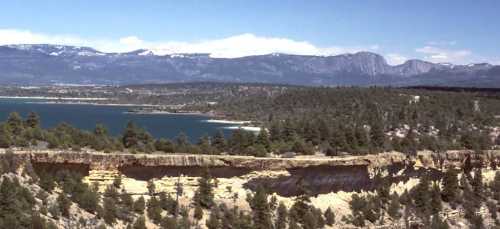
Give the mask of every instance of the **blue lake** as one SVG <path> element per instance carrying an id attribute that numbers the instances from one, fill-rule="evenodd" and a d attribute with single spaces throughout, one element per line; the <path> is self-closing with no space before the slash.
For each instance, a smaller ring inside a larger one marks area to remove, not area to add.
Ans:
<path id="1" fill-rule="evenodd" d="M 232 124 L 226 124 L 205 122 L 210 118 L 202 116 L 192 115 L 158 114 L 135 114 L 125 113 L 133 107 L 107 106 L 101 106 L 78 104 L 48 104 L 37 101 L 21 99 L 0 99 L 0 121 L 5 121 L 11 112 L 17 112 L 25 118 L 30 111 L 36 112 L 41 118 L 41 123 L 42 127 L 47 128 L 53 127 L 62 122 L 65 122 L 82 129 L 93 130 L 97 122 L 106 126 L 110 134 L 117 136 L 121 134 L 128 121 L 132 121 L 149 132 L 156 138 L 160 137 L 174 139 L 179 133 L 183 132 L 188 136 L 191 142 L 195 142 L 205 134 L 212 135 L 221 129 L 227 137 L 232 132 L 226 127 L 235 126 Z"/>

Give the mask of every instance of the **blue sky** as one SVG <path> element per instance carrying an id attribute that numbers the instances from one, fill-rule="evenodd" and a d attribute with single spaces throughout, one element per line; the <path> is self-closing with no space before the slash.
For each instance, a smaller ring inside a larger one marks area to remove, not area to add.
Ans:
<path id="1" fill-rule="evenodd" d="M 332 0 L 316 1 L 239 0 L 217 1 L 213 0 L 197 1 L 182 0 L 176 1 L 154 0 L 134 1 L 119 0 L 96 1 L 65 1 L 61 0 L 29 1 L 3 1 L 0 16 L 0 44 L 25 43 L 53 43 L 91 46 L 104 51 L 128 51 L 139 48 L 151 49 L 158 53 L 185 52 L 209 52 L 221 57 L 232 57 L 273 52 L 320 55 L 333 55 L 347 52 L 370 51 L 384 55 L 390 63 L 400 63 L 407 59 L 418 58 L 434 62 L 449 62 L 462 64 L 472 62 L 490 62 L 500 64 L 500 1 L 491 0 L 469 1 L 464 0 L 434 1 L 422 0 L 416 1 L 356 0 L 336 1 Z"/>

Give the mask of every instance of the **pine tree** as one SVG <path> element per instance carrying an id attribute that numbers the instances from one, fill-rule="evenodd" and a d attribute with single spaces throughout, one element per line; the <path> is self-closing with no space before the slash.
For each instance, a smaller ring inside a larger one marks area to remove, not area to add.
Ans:
<path id="1" fill-rule="evenodd" d="M 357 137 L 356 139 L 355 131 L 353 127 L 348 127 L 348 128 L 345 132 L 345 136 L 349 151 L 358 153 L 357 152 L 359 148 L 359 145 Z"/>
<path id="2" fill-rule="evenodd" d="M 369 145 L 369 141 L 367 131 L 362 126 L 358 125 L 355 129 L 355 136 L 358 141 L 359 147 L 365 148 Z"/>
<path id="3" fill-rule="evenodd" d="M 297 221 L 301 223 L 302 224 L 304 224 L 305 220 L 306 213 L 310 212 L 311 207 L 311 203 L 310 199 L 309 192 L 305 187 L 305 184 L 301 183 L 303 184 L 299 184 L 299 193 L 301 193 L 296 199 L 290 210 L 290 217 L 297 219 Z"/>
<path id="4" fill-rule="evenodd" d="M 278 205 L 278 200 L 276 196 L 277 195 L 272 195 L 270 199 L 269 200 L 269 207 L 272 212 L 273 212 L 277 209 Z"/>
<path id="5" fill-rule="evenodd" d="M 470 219 L 469 217 L 469 221 L 471 224 L 471 228 L 476 229 L 484 229 L 484 221 L 481 215 L 482 214 L 474 214 Z"/>
<path id="6" fill-rule="evenodd" d="M 122 182 L 121 175 L 119 175 L 115 177 L 113 181 L 113 186 L 118 189 L 121 187 Z"/>
<path id="7" fill-rule="evenodd" d="M 211 145 L 211 140 L 208 135 L 203 135 L 198 141 L 197 145 L 201 151 L 202 154 L 213 154 L 213 149 Z"/>
<path id="8" fill-rule="evenodd" d="M 335 223 L 335 215 L 331 208 L 329 207 L 328 207 L 324 214 L 325 219 L 326 223 L 326 225 L 331 226 L 333 226 Z"/>
<path id="9" fill-rule="evenodd" d="M 194 213 L 193 217 L 198 221 L 202 219 L 203 217 L 203 210 L 201 206 L 199 205 L 195 205 Z"/>
<path id="10" fill-rule="evenodd" d="M 208 169 L 209 168 L 205 168 L 202 175 L 198 180 L 198 188 L 193 199 L 195 203 L 205 208 L 211 208 L 214 204 L 214 198 L 213 189 L 212 178 Z"/>
<path id="11" fill-rule="evenodd" d="M 122 193 L 120 195 L 120 202 L 123 206 L 125 211 L 129 212 L 133 210 L 134 201 L 130 194 L 127 193 L 126 190 L 122 190 Z"/>
<path id="12" fill-rule="evenodd" d="M 277 218 L 275 224 L 275 229 L 286 229 L 286 227 L 288 220 L 288 212 L 287 208 L 284 204 L 283 202 L 280 202 L 278 207 L 277 210 Z"/>
<path id="13" fill-rule="evenodd" d="M 371 126 L 370 133 L 370 141 L 375 150 L 378 151 L 383 150 L 386 139 L 386 137 L 384 131 L 383 123 L 381 119 L 379 118 L 378 118 L 371 122 L 370 128 Z"/>
<path id="14" fill-rule="evenodd" d="M 12 150 L 8 149 L 7 151 L 6 149 L 3 159 L 4 160 L 0 160 L 0 168 L 2 173 L 15 173 L 17 168 L 17 166 L 14 159 L 15 156 Z"/>
<path id="15" fill-rule="evenodd" d="M 135 125 L 132 121 L 129 121 L 124 131 L 122 139 L 123 146 L 124 146 L 127 148 L 129 148 L 137 146 L 139 142 L 139 139 L 137 127 Z"/>
<path id="16" fill-rule="evenodd" d="M 237 226 L 236 212 L 229 210 L 225 204 L 223 203 L 219 205 L 219 206 L 221 214 L 220 218 L 221 222 L 221 227 L 224 228 L 232 228 Z"/>
<path id="17" fill-rule="evenodd" d="M 206 222 L 206 225 L 208 229 L 220 229 L 221 227 L 221 223 L 219 219 L 219 215 L 218 208 L 217 209 L 216 207 L 212 209 Z"/>
<path id="18" fill-rule="evenodd" d="M 191 222 L 189 218 L 189 213 L 187 209 L 183 208 L 180 213 L 181 217 L 179 225 L 179 228 L 184 229 L 188 229 L 192 228 Z"/>
<path id="19" fill-rule="evenodd" d="M 233 131 L 229 142 L 231 152 L 234 154 L 241 154 L 249 144 L 248 145 L 249 141 L 247 137 L 248 137 L 245 131 L 240 128 Z"/>
<path id="20" fill-rule="evenodd" d="M 161 214 L 162 210 L 159 202 L 157 198 L 153 196 L 151 196 L 147 203 L 147 212 L 148 218 L 149 218 L 156 224 L 160 223 L 161 219 Z"/>
<path id="21" fill-rule="evenodd" d="M 349 149 L 347 142 L 343 128 L 339 127 L 337 127 L 337 128 L 333 133 L 331 145 L 333 146 L 335 151 L 337 152 L 342 151 L 348 151 L 348 147 Z"/>
<path id="22" fill-rule="evenodd" d="M 6 124 L 11 133 L 15 136 L 19 136 L 21 133 L 23 129 L 23 122 L 21 117 L 18 112 L 14 112 L 10 113 L 7 119 Z"/>
<path id="23" fill-rule="evenodd" d="M 116 202 L 118 202 L 119 198 L 119 194 L 117 189 L 112 185 L 108 185 L 106 188 L 105 193 L 104 191 L 104 196 L 112 199 Z"/>
<path id="24" fill-rule="evenodd" d="M 138 213 L 139 214 L 143 214 L 145 209 L 145 200 L 143 196 L 140 196 L 134 203 L 133 208 L 134 212 Z"/>
<path id="25" fill-rule="evenodd" d="M 301 229 L 301 228 L 298 223 L 296 219 L 292 218 L 290 218 L 289 222 L 288 229 Z"/>
<path id="26" fill-rule="evenodd" d="M 317 219 L 312 210 L 311 208 L 310 210 L 308 210 L 302 218 L 302 225 L 303 229 L 311 229 L 320 228 L 317 224 Z"/>
<path id="27" fill-rule="evenodd" d="M 271 215 L 272 217 L 271 212 L 267 198 L 267 194 L 263 187 L 259 186 L 256 191 L 254 195 L 250 199 L 249 203 L 252 210 L 254 226 L 254 228 L 259 229 L 263 229 L 272 228 Z"/>
<path id="28" fill-rule="evenodd" d="M 179 215 L 178 214 L 179 208 L 179 197 L 181 197 L 182 196 L 184 191 L 182 183 L 180 181 L 180 177 L 178 177 L 178 179 L 176 183 L 175 184 L 176 197 L 175 204 L 175 216 Z"/>
<path id="29" fill-rule="evenodd" d="M 133 227 L 133 229 L 147 229 L 145 222 L 145 217 L 142 215 L 138 217 L 135 221 Z"/>
<path id="30" fill-rule="evenodd" d="M 0 123 L 0 148 L 8 148 L 13 144 L 13 140 L 11 135 L 9 131 L 7 129 L 6 125 Z M 0 168 L 0 169 L 5 170 L 5 168 L 1 167 Z"/>
<path id="31" fill-rule="evenodd" d="M 117 214 L 118 214 L 117 211 L 116 205 L 117 207 L 117 202 L 111 197 L 105 196 L 103 200 L 103 215 L 102 217 L 107 224 L 111 225 L 115 223 L 116 222 Z"/>
<path id="32" fill-rule="evenodd" d="M 158 194 L 159 202 L 160 205 L 163 210 L 166 210 L 169 214 L 173 213 L 175 209 L 171 208 L 174 207 L 170 204 L 174 201 L 169 193 L 167 197 L 167 194 L 164 192 L 162 192 Z"/>
<path id="33" fill-rule="evenodd" d="M 96 212 L 99 206 L 100 195 L 97 189 L 97 188 L 92 187 L 92 189 L 85 185 L 84 187 L 85 187 L 81 194 L 75 196 L 76 200 L 80 207 L 91 213 L 92 213 Z"/>
<path id="34" fill-rule="evenodd" d="M 147 186 L 148 192 L 150 196 L 154 196 L 156 192 L 156 188 L 155 184 L 153 180 L 149 180 L 147 183 Z"/>
<path id="35" fill-rule="evenodd" d="M 413 155 L 415 155 L 417 150 L 417 145 L 415 133 L 412 127 L 408 131 L 408 132 L 401 142 L 402 151 L 405 153 Z"/>
<path id="36" fill-rule="evenodd" d="M 171 217 L 167 215 L 161 221 L 161 225 L 163 229 L 177 229 L 179 225 L 178 224 L 177 219 L 173 217 Z"/>
<path id="37" fill-rule="evenodd" d="M 70 211 L 71 202 L 68 197 L 67 197 L 65 193 L 62 193 L 58 196 L 57 201 L 58 205 L 60 209 L 59 209 L 63 217 L 69 217 L 70 213 L 69 211 Z"/>
<path id="38" fill-rule="evenodd" d="M 448 224 L 439 217 L 439 214 L 435 214 L 432 216 L 432 220 L 430 226 L 431 229 L 447 229 L 449 228 Z"/>
<path id="39" fill-rule="evenodd" d="M 187 135 L 183 132 L 180 132 L 178 136 L 177 136 L 175 140 L 176 140 L 177 145 L 180 147 L 185 147 L 189 145 L 189 139 Z"/>
<path id="40" fill-rule="evenodd" d="M 107 137 L 108 133 L 108 131 L 104 125 L 99 123 L 97 124 L 96 125 L 94 129 L 94 135 L 96 135 L 98 137 Z"/>
<path id="41" fill-rule="evenodd" d="M 292 142 L 297 134 L 295 130 L 295 124 L 291 119 L 287 119 L 284 122 L 283 126 L 282 124 L 282 131 L 281 133 L 284 141 L 285 140 L 287 142 Z"/>
<path id="42" fill-rule="evenodd" d="M 490 185 L 491 189 L 493 192 L 493 198 L 498 201 L 500 201 L 500 171 L 496 171 L 495 174 L 494 179 L 491 183 Z"/>
<path id="43" fill-rule="evenodd" d="M 252 229 L 252 220 L 250 215 L 246 214 L 242 211 L 239 211 L 237 223 L 237 228 L 242 229 Z"/>
<path id="44" fill-rule="evenodd" d="M 438 214 L 442 209 L 442 204 L 441 193 L 439 185 L 436 183 L 435 182 L 432 186 L 431 191 L 431 203 L 430 201 L 431 212 L 434 214 Z"/>
<path id="45" fill-rule="evenodd" d="M 154 144 L 155 149 L 159 151 L 161 151 L 165 153 L 173 153 L 175 152 L 175 148 L 173 142 L 170 140 L 161 138 L 157 140 L 156 140 Z"/>
<path id="46" fill-rule="evenodd" d="M 450 203 L 456 201 L 458 196 L 458 183 L 457 172 L 456 170 L 452 168 L 448 168 L 444 174 L 442 181 L 443 188 L 442 192 L 442 196 L 443 200 Z"/>
<path id="47" fill-rule="evenodd" d="M 40 119 L 38 115 L 39 114 L 33 113 L 35 112 L 30 112 L 26 120 L 26 126 L 30 127 L 31 128 L 35 128 L 39 127 L 40 123 Z"/>
<path id="48" fill-rule="evenodd" d="M 269 130 L 270 138 L 271 141 L 274 142 L 280 141 L 283 140 L 282 131 L 282 126 L 279 122 L 273 121 L 275 122 L 271 122 Z"/>
<path id="49" fill-rule="evenodd" d="M 497 204 L 493 201 L 488 201 L 487 204 L 486 204 L 491 216 L 491 217 L 495 222 L 495 224 L 498 224 L 497 213 L 499 209 L 498 210 Z"/>
<path id="50" fill-rule="evenodd" d="M 427 174 L 424 174 L 420 179 L 420 183 L 416 185 L 412 191 L 412 195 L 414 198 L 414 202 L 415 206 L 419 212 L 420 213 L 424 216 L 429 216 L 430 206 L 431 201 L 430 182 L 429 178 Z"/>
<path id="51" fill-rule="evenodd" d="M 483 179 L 482 172 L 481 168 L 478 168 L 474 170 L 474 175 L 473 179 L 471 183 L 473 190 L 473 191 L 477 197 L 482 198 L 484 189 L 483 186 Z"/>
<path id="52" fill-rule="evenodd" d="M 257 137 L 256 144 L 259 144 L 265 147 L 265 148 L 269 152 L 271 143 L 270 142 L 269 135 L 266 129 L 262 128 L 261 129 Z"/>
<path id="53" fill-rule="evenodd" d="M 374 177 L 373 179 L 373 183 L 376 184 L 376 191 L 378 198 L 381 202 L 383 204 L 385 204 L 389 202 L 391 196 L 390 195 L 390 184 L 387 179 L 382 178 L 381 172 L 377 172 Z"/>
<path id="54" fill-rule="evenodd" d="M 212 146 L 216 148 L 218 152 L 222 152 L 226 150 L 226 144 L 227 144 L 223 133 L 220 129 L 219 131 L 217 131 L 213 138 L 212 145 Z"/>
<path id="55" fill-rule="evenodd" d="M 470 172 L 471 172 L 473 168 L 471 160 L 471 156 L 469 155 L 467 155 L 462 167 L 463 167 L 462 170 L 463 168 L 464 175 L 469 176 L 470 176 Z"/>
<path id="56" fill-rule="evenodd" d="M 463 175 L 460 180 L 460 184 L 462 188 L 463 192 L 462 198 L 462 205 L 464 209 L 465 213 L 465 218 L 469 220 L 474 225 L 474 221 L 478 220 L 477 217 L 476 211 L 479 209 L 480 205 L 479 200 L 478 202 L 477 197 L 473 192 L 471 186 L 468 181 L 468 180 L 465 175 Z"/>
<path id="57" fill-rule="evenodd" d="M 318 208 L 313 208 L 311 211 L 311 212 L 315 219 L 315 223 L 316 227 L 312 228 L 324 228 L 326 224 L 325 217 L 324 219 L 323 212 Z"/>
<path id="58" fill-rule="evenodd" d="M 394 219 L 398 219 L 401 217 L 401 213 L 400 212 L 401 206 L 398 194 L 394 192 L 391 196 L 390 202 L 389 203 L 388 210 L 387 210 L 390 217 L 391 217 Z"/>

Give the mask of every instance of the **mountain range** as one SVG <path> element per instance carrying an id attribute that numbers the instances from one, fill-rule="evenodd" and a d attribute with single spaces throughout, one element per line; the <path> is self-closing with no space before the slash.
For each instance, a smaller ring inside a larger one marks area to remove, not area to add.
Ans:
<path id="1" fill-rule="evenodd" d="M 139 50 L 123 53 L 104 53 L 91 48 L 85 47 L 39 44 L 41 45 L 12 45 L 0 46 L 0 84 L 7 85 L 87 84 L 119 85 L 205 81 L 228 82 L 251 82 L 325 86 L 347 85 L 356 86 L 380 85 L 387 86 L 415 86 L 419 85 L 432 86 L 489 87 L 500 87 L 500 66 L 483 63 L 465 65 L 439 64 L 418 60 L 409 60 L 399 65 L 389 65 L 381 55 L 369 52 L 362 52 L 332 56 L 293 55 L 277 53 L 236 58 L 213 58 L 208 54 L 182 54 L 156 55 L 152 50 Z"/>

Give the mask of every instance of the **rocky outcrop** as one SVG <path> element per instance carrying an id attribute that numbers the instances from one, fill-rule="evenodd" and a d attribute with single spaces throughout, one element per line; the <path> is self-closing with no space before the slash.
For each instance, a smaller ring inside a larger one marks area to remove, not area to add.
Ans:
<path id="1" fill-rule="evenodd" d="M 248 156 L 203 155 L 162 154 L 124 154 L 118 153 L 108 154 L 90 151 L 86 152 L 62 151 L 16 151 L 16 154 L 25 156 L 30 158 L 31 162 L 36 163 L 50 163 L 83 164 L 88 165 L 90 169 L 110 170 L 130 166 L 155 167 L 227 167 L 254 170 L 280 170 L 287 169 L 304 168 L 316 166 L 366 166 L 370 168 L 387 166 L 396 163 L 404 163 L 408 158 L 404 155 L 396 152 L 361 156 L 333 157 L 307 157 L 285 158 L 259 158 Z"/>
<path id="2" fill-rule="evenodd" d="M 313 205 L 324 210 L 330 206 L 338 217 L 344 216 L 349 213 L 349 201 L 353 192 L 363 195 L 380 185 L 374 178 L 374 174 L 379 173 L 391 184 L 391 191 L 401 193 L 412 188 L 424 174 L 429 175 L 432 180 L 441 178 L 443 169 L 450 166 L 461 168 L 468 166 L 475 167 L 483 167 L 484 182 L 490 182 L 496 171 L 491 169 L 500 155 L 500 151 L 487 151 L 477 154 L 471 151 L 450 151 L 441 153 L 421 152 L 414 156 L 393 152 L 374 155 L 337 157 L 258 158 L 241 156 L 196 155 L 116 154 L 107 154 L 96 152 L 48 151 L 28 151 L 14 150 L 12 154 L 6 154 L 0 148 L 0 158 L 17 167 L 18 174 L 25 172 L 32 164 L 35 171 L 56 172 L 62 169 L 80 172 L 84 177 L 84 182 L 97 184 L 102 193 L 117 177 L 121 177 L 121 188 L 134 197 L 142 196 L 149 197 L 147 184 L 151 179 L 156 186 L 156 192 L 166 192 L 175 195 L 178 182 L 183 186 L 183 194 L 179 200 L 182 205 L 189 206 L 197 189 L 199 176 L 208 167 L 214 180 L 214 193 L 216 201 L 230 205 L 234 204 L 243 209 L 250 209 L 245 199 L 247 194 L 259 186 L 266 186 L 270 192 L 289 207 L 293 204 L 296 195 L 300 194 L 300 186 L 304 185 L 313 195 L 311 199 Z M 446 218 L 459 218 L 454 221 L 463 221 L 462 213 L 451 210 L 446 212 Z M 369 228 L 391 228 L 399 222 L 389 222 L 390 227 L 382 226 Z M 339 228 L 350 227 L 339 220 Z"/>
<path id="3" fill-rule="evenodd" d="M 380 173 L 391 183 L 407 182 L 412 178 L 417 179 L 425 173 L 434 179 L 440 179 L 442 169 L 450 166 L 461 167 L 466 163 L 473 167 L 488 166 L 500 156 L 500 151 L 488 151 L 481 154 L 475 154 L 470 151 L 449 151 L 444 153 L 420 152 L 415 157 L 396 152 L 359 156 L 331 157 L 308 156 L 292 158 L 259 158 L 247 156 L 160 154 L 126 154 L 118 153 L 108 154 L 92 151 L 84 152 L 62 151 L 18 151 L 14 154 L 17 161 L 30 161 L 36 171 L 56 171 L 60 169 L 67 169 L 78 172 L 87 178 L 89 182 L 111 183 L 114 177 L 121 176 L 135 185 L 142 186 L 149 180 L 162 180 L 166 183 L 172 183 L 171 179 L 181 177 L 190 178 L 188 183 L 195 183 L 205 169 L 209 169 L 212 176 L 220 180 L 227 179 L 244 179 L 241 183 L 242 188 L 253 190 L 258 186 L 263 185 L 281 196 L 294 196 L 299 194 L 299 185 L 306 185 L 316 195 L 342 191 L 349 192 L 375 189 L 378 184 L 373 179 L 375 173 Z M 145 188 L 137 188 L 131 187 L 135 192 L 140 193 Z M 268 177 L 266 174 L 281 174 Z"/>

